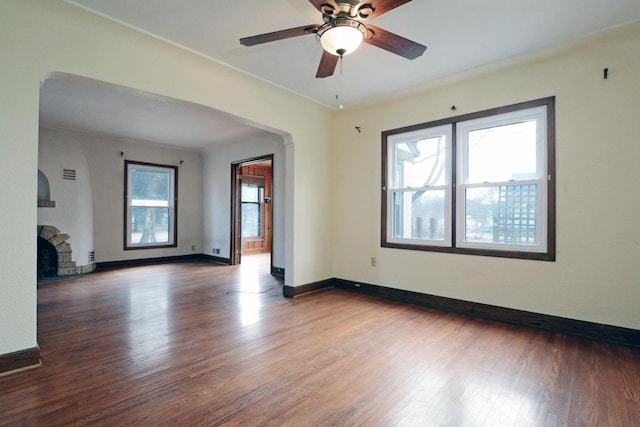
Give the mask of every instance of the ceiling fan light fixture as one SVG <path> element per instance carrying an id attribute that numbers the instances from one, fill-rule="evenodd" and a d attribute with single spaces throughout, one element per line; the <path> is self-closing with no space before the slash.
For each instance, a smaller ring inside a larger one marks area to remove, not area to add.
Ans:
<path id="1" fill-rule="evenodd" d="M 338 56 L 344 56 L 354 51 L 359 47 L 363 40 L 367 31 L 366 26 L 360 22 L 356 20 L 348 18 L 338 18 L 325 23 L 317 31 L 323 49 L 332 54 Z"/>

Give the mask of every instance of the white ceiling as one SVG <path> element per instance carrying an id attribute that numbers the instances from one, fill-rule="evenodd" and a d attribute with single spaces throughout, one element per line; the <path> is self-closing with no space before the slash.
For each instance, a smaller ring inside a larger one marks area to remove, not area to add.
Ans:
<path id="1" fill-rule="evenodd" d="M 84 131 L 121 138 L 190 148 L 201 149 L 218 142 L 235 141 L 260 135 L 269 131 L 263 127 L 223 112 L 197 104 L 91 79 L 62 73 L 53 73 L 43 82 L 40 93 L 40 123 L 46 126 Z"/>
<path id="2" fill-rule="evenodd" d="M 73 3 L 113 20 L 189 49 L 329 106 L 336 106 L 335 97 L 342 87 L 341 97 L 345 105 L 358 103 L 411 87 L 422 83 L 500 60 L 580 38 L 640 19 L 640 1 L 636 0 L 414 0 L 367 22 L 427 46 L 427 50 L 423 56 L 411 61 L 369 45 L 364 45 L 343 59 L 342 86 L 338 71 L 331 77 L 316 80 L 315 73 L 323 50 L 313 34 L 250 47 L 241 46 L 238 41 L 242 37 L 322 22 L 321 15 L 308 0 L 68 0 Z"/>
<path id="3" fill-rule="evenodd" d="M 314 34 L 250 47 L 241 46 L 238 41 L 242 37 L 322 22 L 321 15 L 308 0 L 66 0 L 67 2 L 129 27 L 190 50 L 333 108 L 338 107 L 337 94 L 345 106 L 361 103 L 483 65 L 574 40 L 615 27 L 640 20 L 640 0 L 547 0 L 525 1 L 503 0 L 414 0 L 367 22 L 427 46 L 424 55 L 411 61 L 369 45 L 364 45 L 343 59 L 342 74 L 337 68 L 334 76 L 323 79 L 314 78 L 322 51 Z M 57 76 L 44 84 L 41 99 L 41 119 L 53 125 L 76 127 L 119 136 L 200 148 L 205 145 L 232 136 L 259 131 L 243 121 L 203 107 L 104 84 L 94 85 L 91 81 Z"/>

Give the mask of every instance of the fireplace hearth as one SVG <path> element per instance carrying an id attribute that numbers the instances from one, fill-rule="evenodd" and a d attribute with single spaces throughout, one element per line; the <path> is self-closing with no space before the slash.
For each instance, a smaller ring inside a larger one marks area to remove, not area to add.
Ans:
<path id="1" fill-rule="evenodd" d="M 55 247 L 48 241 L 38 236 L 37 254 L 38 260 L 37 267 L 38 265 L 38 279 L 42 279 L 46 277 L 57 276 L 58 257 Z"/>

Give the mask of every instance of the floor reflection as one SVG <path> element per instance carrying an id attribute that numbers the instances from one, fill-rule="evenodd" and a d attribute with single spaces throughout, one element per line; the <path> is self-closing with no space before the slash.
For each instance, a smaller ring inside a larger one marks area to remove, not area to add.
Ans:
<path id="1" fill-rule="evenodd" d="M 152 283 L 141 282 L 129 288 L 129 320 L 128 324 L 129 340 L 129 346 L 132 356 L 135 360 L 147 363 L 160 363 L 166 359 L 171 331 L 170 320 L 171 312 L 169 279 L 163 278 L 158 281 L 156 277 Z"/>
<path id="2" fill-rule="evenodd" d="M 237 301 L 239 317 L 240 323 L 242 327 L 246 327 L 258 324 L 261 319 L 261 311 L 263 294 L 269 290 L 261 288 L 259 277 L 269 273 L 270 265 L 270 253 L 261 254 L 243 255 L 241 259 L 239 288 L 236 290 L 238 296 Z"/>
<path id="3" fill-rule="evenodd" d="M 482 421 L 482 425 L 521 425 L 521 420 L 535 419 L 535 403 L 532 396 L 528 395 L 525 390 L 514 390 L 513 384 L 504 382 L 504 378 L 492 378 L 485 374 L 479 374 L 470 379 L 468 383 L 469 393 L 468 399 L 472 404 L 465 408 L 465 421 L 471 425 L 475 422 Z"/>

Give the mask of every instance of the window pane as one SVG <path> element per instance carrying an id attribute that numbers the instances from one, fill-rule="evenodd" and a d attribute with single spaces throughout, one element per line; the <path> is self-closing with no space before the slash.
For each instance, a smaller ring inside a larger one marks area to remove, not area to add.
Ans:
<path id="1" fill-rule="evenodd" d="M 432 191 L 398 192 L 394 192 L 393 197 L 393 238 L 402 239 L 444 240 L 445 220 L 445 190 L 434 190 Z"/>
<path id="2" fill-rule="evenodd" d="M 153 207 L 135 207 L 131 209 L 131 244 L 144 244 L 167 243 L 170 241 L 170 228 L 169 224 L 171 224 L 170 211 L 168 208 Z"/>
<path id="3" fill-rule="evenodd" d="M 260 237 L 260 205 L 256 203 L 242 203 L 242 237 Z"/>
<path id="4" fill-rule="evenodd" d="M 537 245 L 537 184 L 529 185 L 509 185 L 493 187 L 471 188 L 465 191 L 465 242 L 517 245 Z"/>
<path id="5" fill-rule="evenodd" d="M 446 181 L 445 173 L 446 155 L 446 136 L 442 135 L 435 137 L 414 141 L 398 143 L 395 145 L 396 173 L 394 186 L 396 188 L 437 186 L 445 185 Z"/>
<path id="6" fill-rule="evenodd" d="M 171 175 L 170 173 L 140 170 L 131 170 L 131 196 L 132 200 L 170 200 L 170 190 L 171 186 L 170 181 Z"/>
<path id="7" fill-rule="evenodd" d="M 537 163 L 536 156 L 536 120 L 532 120 L 519 123 L 468 131 L 468 183 L 497 182 L 505 182 L 511 180 L 535 179 L 537 177 L 536 168 Z"/>
<path id="8" fill-rule="evenodd" d="M 241 201 L 244 202 L 255 202 L 253 203 L 259 202 L 259 193 L 260 187 L 255 185 L 247 184 L 242 184 L 241 191 Z"/>

